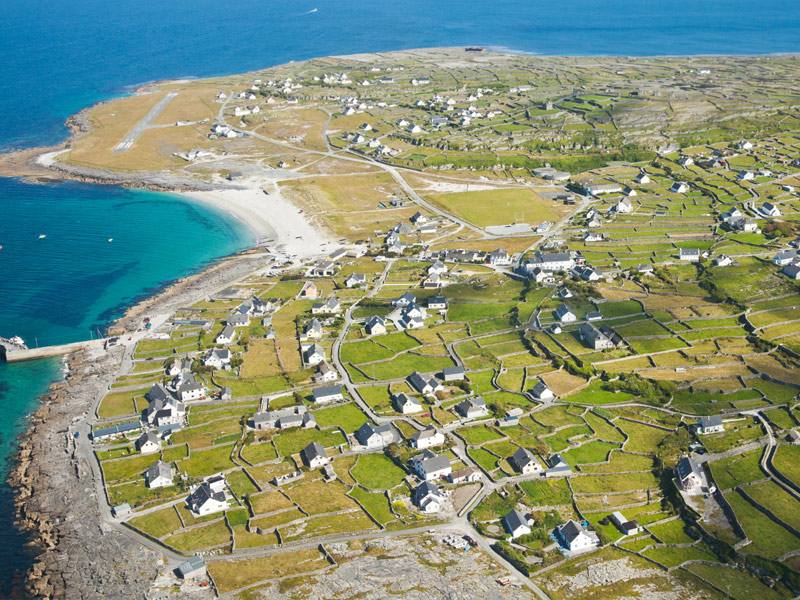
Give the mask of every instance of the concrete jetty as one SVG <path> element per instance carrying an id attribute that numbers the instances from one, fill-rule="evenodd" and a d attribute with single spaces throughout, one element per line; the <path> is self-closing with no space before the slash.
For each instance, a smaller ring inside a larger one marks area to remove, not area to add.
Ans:
<path id="1" fill-rule="evenodd" d="M 36 348 L 21 348 L 10 343 L 0 342 L 0 355 L 5 362 L 12 363 L 37 359 L 64 355 L 82 349 L 94 347 L 103 347 L 105 343 L 106 339 L 96 339 L 60 345 L 47 346 Z"/>

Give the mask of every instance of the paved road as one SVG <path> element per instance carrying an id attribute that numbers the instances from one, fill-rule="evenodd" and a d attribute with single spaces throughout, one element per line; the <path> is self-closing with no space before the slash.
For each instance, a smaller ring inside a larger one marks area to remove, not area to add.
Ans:
<path id="1" fill-rule="evenodd" d="M 114 149 L 111 153 L 120 153 L 127 152 L 144 131 L 148 128 L 170 102 L 173 98 L 177 96 L 179 92 L 170 92 L 163 98 L 156 103 L 150 110 L 131 130 Z"/>

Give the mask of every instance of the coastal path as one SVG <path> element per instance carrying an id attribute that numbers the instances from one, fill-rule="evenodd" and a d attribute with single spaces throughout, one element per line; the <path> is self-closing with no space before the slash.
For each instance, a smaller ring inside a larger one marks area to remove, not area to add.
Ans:
<path id="1" fill-rule="evenodd" d="M 135 142 L 160 114 L 164 109 L 178 94 L 178 92 L 170 92 L 163 98 L 156 103 L 150 110 L 130 131 L 114 149 L 111 153 L 120 153 L 127 152 Z"/>

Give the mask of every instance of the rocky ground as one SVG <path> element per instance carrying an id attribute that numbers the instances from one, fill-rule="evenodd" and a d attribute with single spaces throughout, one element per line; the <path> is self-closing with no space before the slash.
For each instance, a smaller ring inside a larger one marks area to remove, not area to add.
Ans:
<path id="1" fill-rule="evenodd" d="M 473 549 L 468 552 L 452 549 L 441 543 L 442 534 L 436 536 L 383 538 L 355 544 L 334 544 L 326 547 L 339 565 L 318 575 L 311 575 L 288 582 L 274 582 L 251 591 L 248 597 L 275 600 L 287 600 L 301 598 L 378 600 L 389 597 L 398 597 L 410 600 L 467 600 L 497 598 L 520 600 L 536 597 L 528 588 L 510 586 L 504 589 L 496 581 L 497 577 L 506 573 L 479 550 Z"/>
<path id="2" fill-rule="evenodd" d="M 17 597 L 64 598 L 144 598 L 160 570 L 165 571 L 161 555 L 142 546 L 135 537 L 106 523 L 100 512 L 91 465 L 76 453 L 75 442 L 69 430 L 72 425 L 88 416 L 120 367 L 124 347 L 112 347 L 110 353 L 102 350 L 76 353 L 67 358 L 69 369 L 67 380 L 53 385 L 30 420 L 31 426 L 21 443 L 8 483 L 14 488 L 19 526 L 30 532 L 41 555 L 27 576 L 26 589 Z M 180 280 L 160 294 L 132 308 L 112 328 L 115 335 L 125 335 L 139 327 L 142 315 L 168 312 L 201 296 L 214 293 L 263 265 L 264 255 L 246 254 L 226 259 L 196 275 Z"/>
<path id="3" fill-rule="evenodd" d="M 92 479 L 90 465 L 78 457 L 68 429 L 75 418 L 85 415 L 116 370 L 121 353 L 120 348 L 112 354 L 103 352 L 73 355 L 69 361 L 70 372 L 66 384 L 57 384 L 31 419 L 32 426 L 20 448 L 17 465 L 10 475 L 10 482 L 17 490 L 18 525 L 32 532 L 41 551 L 38 561 L 29 573 L 24 597 L 63 598 L 141 598 L 155 576 L 161 557 L 114 529 L 103 525 Z"/>

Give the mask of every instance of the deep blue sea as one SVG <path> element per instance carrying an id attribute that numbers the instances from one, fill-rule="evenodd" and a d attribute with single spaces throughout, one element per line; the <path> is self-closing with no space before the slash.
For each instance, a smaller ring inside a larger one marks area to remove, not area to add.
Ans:
<path id="1" fill-rule="evenodd" d="M 206 0 L 17 0 L 0 5 L 0 151 L 57 143 L 67 135 L 62 123 L 69 115 L 94 102 L 126 93 L 141 83 L 159 79 L 223 75 L 316 56 L 434 46 L 481 45 L 537 54 L 612 55 L 762 54 L 800 52 L 800 7 L 793 1 L 770 0 L 717 3 L 664 0 L 574 0 L 556 3 L 542 0 L 455 1 L 307 0 L 241 0 L 230 3 Z M 172 279 L 201 268 L 211 260 L 247 246 L 251 241 L 245 228 L 224 215 L 168 195 L 76 184 L 34 185 L 0 179 L 0 335 L 20 335 L 30 342 L 58 343 L 83 339 L 122 313 L 125 307 Z M 0 367 L 0 403 L 6 416 L 0 423 L 0 463 L 5 474 L 10 455 L 38 396 L 60 372 L 58 360 Z M 0 568 L 0 597 L 7 589 L 13 572 L 29 567 L 32 556 L 21 548 L 24 539 L 11 528 L 11 504 L 9 488 L 0 484 L 0 546 L 6 550 Z"/>

